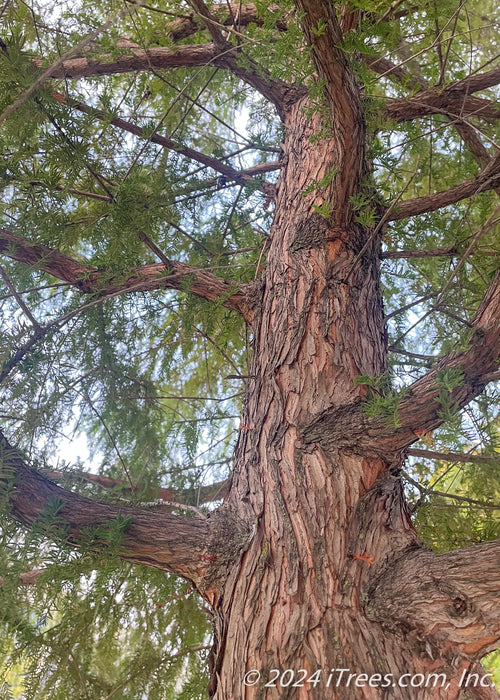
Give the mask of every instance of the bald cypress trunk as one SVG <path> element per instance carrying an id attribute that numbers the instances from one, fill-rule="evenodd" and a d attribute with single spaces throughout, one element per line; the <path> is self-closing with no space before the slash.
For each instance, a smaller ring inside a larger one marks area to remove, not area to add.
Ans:
<path id="1" fill-rule="evenodd" d="M 304 440 L 301 432 L 325 411 L 347 412 L 365 396 L 367 387 L 356 380 L 362 375 L 381 375 L 386 367 L 386 337 L 379 277 L 380 235 L 358 224 L 348 195 L 354 183 L 337 175 L 345 172 L 345 158 L 350 158 L 349 176 L 357 175 L 357 188 L 365 172 L 364 143 L 359 142 L 355 152 L 336 129 L 330 137 L 317 138 L 324 127 L 317 116 L 307 119 L 306 104 L 297 103 L 287 115 L 284 148 L 287 165 L 279 181 L 275 214 L 260 297 L 255 301 L 253 325 L 253 358 L 231 489 L 223 510 L 228 520 L 245 521 L 252 534 L 247 542 L 240 543 L 241 554 L 223 577 L 204 593 L 215 609 L 216 639 L 213 658 L 211 696 L 220 700 L 232 698 L 455 698 L 460 691 L 456 683 L 466 663 L 452 669 L 446 659 L 438 659 L 412 635 L 406 636 L 403 623 L 385 624 L 382 611 L 370 607 L 377 579 L 400 558 L 421 550 L 407 512 L 398 473 L 402 459 L 400 453 L 366 454 L 344 434 L 341 448 L 324 449 L 320 444 Z M 392 688 L 403 674 L 432 673 L 438 669 L 447 674 L 447 688 Z M 259 670 L 260 680 L 247 688 L 242 681 L 249 670 Z M 354 131 L 363 139 L 363 123 Z"/>

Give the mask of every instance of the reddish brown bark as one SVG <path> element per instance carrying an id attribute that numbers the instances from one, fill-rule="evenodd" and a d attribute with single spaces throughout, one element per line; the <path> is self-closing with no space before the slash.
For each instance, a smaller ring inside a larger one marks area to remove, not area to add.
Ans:
<path id="1" fill-rule="evenodd" d="M 222 4 L 213 4 L 210 9 L 212 17 L 217 20 L 220 24 L 226 27 L 238 29 L 252 23 L 262 26 L 263 22 L 262 16 L 259 16 L 255 3 L 242 4 L 229 2 Z M 193 35 L 199 31 L 203 21 L 193 12 L 183 13 L 183 16 L 167 24 L 166 29 L 173 41 L 179 41 Z M 282 22 L 278 22 L 276 28 L 284 32 L 288 26 Z M 279 5 L 269 4 L 268 10 L 279 10 Z"/>
<path id="2" fill-rule="evenodd" d="M 476 330 L 470 341 L 469 350 L 443 357 L 432 370 L 411 385 L 397 407 L 397 428 L 384 417 L 368 418 L 364 415 L 361 403 L 354 402 L 345 412 L 327 411 L 315 419 L 302 433 L 307 442 L 320 441 L 323 445 L 356 444 L 358 450 L 370 454 L 385 454 L 406 448 L 422 436 L 431 432 L 443 423 L 441 394 L 442 390 L 439 380 L 439 372 L 445 369 L 455 369 L 462 377 L 457 387 L 450 391 L 446 399 L 458 411 L 480 393 L 495 374 L 500 354 L 500 273 L 498 271 L 472 321 Z"/>
<path id="3" fill-rule="evenodd" d="M 402 624 L 383 619 L 370 608 L 370 599 L 379 584 L 382 601 L 386 590 L 379 577 L 389 577 L 395 562 L 411 562 L 415 556 L 432 559 L 436 577 L 445 577 L 450 560 L 436 559 L 420 546 L 407 513 L 397 472 L 402 463 L 400 432 L 391 428 L 383 445 L 384 426 L 378 421 L 369 450 L 355 419 L 364 397 L 364 388 L 355 383 L 360 374 L 378 375 L 384 371 L 386 351 L 378 266 L 379 242 L 376 236 L 354 223 L 349 204 L 364 171 L 362 122 L 357 121 L 357 99 L 349 71 L 335 47 L 339 37 L 329 4 L 302 2 L 306 33 L 313 50 L 319 77 L 327 78 L 329 104 L 335 138 L 311 144 L 311 135 L 320 131 L 319 118 L 305 121 L 300 103 L 286 113 L 284 149 L 287 165 L 280 178 L 261 302 L 253 323 L 255 347 L 248 401 L 243 419 L 246 427 L 237 447 L 231 491 L 224 505 L 256 528 L 238 568 L 203 591 L 217 612 L 211 691 L 214 698 L 379 698 L 385 691 L 368 687 L 302 687 L 287 691 L 263 687 L 271 669 L 318 670 L 346 668 L 369 676 L 389 670 L 395 680 L 407 673 L 430 674 L 438 670 L 447 675 L 446 688 L 393 688 L 391 698 L 456 698 L 461 694 L 460 680 L 475 658 L 499 644 L 498 612 L 482 618 L 498 591 L 498 545 L 492 546 L 488 591 L 481 594 L 482 563 L 470 574 L 468 594 L 478 608 L 468 608 L 470 626 L 459 645 L 453 634 L 445 645 L 433 626 L 421 628 L 419 598 L 427 595 L 431 606 L 456 633 L 458 592 L 467 587 L 463 579 L 452 581 L 445 600 L 440 587 L 429 588 L 413 569 L 417 596 Z M 497 356 L 496 291 L 491 290 L 475 320 L 478 326 L 492 326 L 483 353 L 472 348 L 465 364 L 476 369 L 456 398 L 463 403 L 481 388 L 478 374 L 491 372 Z M 421 384 L 433 387 L 433 397 L 422 387 L 422 404 L 413 397 L 406 410 L 413 411 L 415 402 L 437 421 L 435 374 Z M 258 687 L 242 688 L 241 680 L 249 669 L 261 670 L 264 680 Z M 324 181 L 327 172 L 338 171 L 340 180 L 324 188 L 307 186 Z M 322 33 L 307 32 L 325 18 L 327 30 Z M 393 595 L 407 591 L 395 580 Z M 330 216 L 317 216 L 320 205 Z"/>
<path id="4" fill-rule="evenodd" d="M 6 229 L 0 229 L 0 250 L 5 256 L 44 271 L 59 279 L 76 287 L 84 293 L 106 296 L 129 292 L 148 291 L 158 289 L 184 289 L 186 277 L 190 280 L 189 291 L 202 298 L 209 300 L 222 299 L 223 305 L 250 317 L 251 313 L 248 308 L 244 292 L 238 290 L 238 285 L 223 280 L 208 271 L 190 266 L 176 261 L 168 260 L 169 269 L 165 264 L 152 264 L 126 270 L 119 274 L 99 270 L 76 260 L 44 245 L 35 243 Z"/>
<path id="5" fill-rule="evenodd" d="M 500 637 L 500 620 L 498 614 L 500 603 L 499 571 L 500 567 L 500 543 L 495 541 L 436 555 L 428 551 L 418 550 L 400 558 L 380 573 L 374 576 L 367 592 L 369 602 L 366 609 L 371 618 L 379 620 L 383 625 L 407 631 L 409 619 L 417 622 L 409 632 L 417 637 L 431 640 L 435 647 L 435 653 L 452 659 L 486 653 L 495 649 Z"/>
<path id="6" fill-rule="evenodd" d="M 120 556 L 129 561 L 150 566 L 172 572 L 196 582 L 201 580 L 207 568 L 206 552 L 210 545 L 210 530 L 207 518 L 203 516 L 192 518 L 164 513 L 155 513 L 142 509 L 97 502 L 61 488 L 28 466 L 20 454 L 9 443 L 0 431 L 0 487 L 10 489 L 10 504 L 12 516 L 27 526 L 46 527 L 50 536 L 78 545 L 83 544 L 98 551 L 107 547 L 106 532 L 122 519 L 123 531 L 117 550 Z"/>

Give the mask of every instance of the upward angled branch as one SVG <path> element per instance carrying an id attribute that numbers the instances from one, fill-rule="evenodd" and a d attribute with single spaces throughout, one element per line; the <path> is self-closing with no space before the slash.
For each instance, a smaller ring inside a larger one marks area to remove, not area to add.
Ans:
<path id="1" fill-rule="evenodd" d="M 478 135 L 477 130 L 463 116 L 463 112 L 485 116 L 495 107 L 487 100 L 473 97 L 466 93 L 462 97 L 460 105 L 460 112 L 456 114 L 448 113 L 449 118 L 476 161 L 483 169 L 488 163 L 491 157 Z M 362 60 L 374 71 L 406 85 L 409 88 L 415 88 L 421 92 L 428 90 L 428 82 L 420 75 L 415 75 L 403 66 L 395 64 L 383 57 L 377 57 L 362 55 Z M 496 111 L 500 117 L 500 110 Z"/>
<path id="2" fill-rule="evenodd" d="M 230 283 L 205 270 L 172 260 L 168 260 L 168 270 L 164 264 L 153 264 L 127 269 L 120 274 L 100 270 L 80 262 L 44 245 L 36 244 L 6 229 L 0 229 L 0 253 L 9 258 L 42 270 L 74 286 L 84 293 L 106 296 L 112 294 L 163 289 L 188 290 L 197 296 L 210 301 L 221 299 L 224 306 L 242 314 L 246 319 L 252 315 L 246 303 L 245 293 L 237 283 Z"/>
<path id="3" fill-rule="evenodd" d="M 14 518 L 30 528 L 36 523 L 43 528 L 44 524 L 48 527 L 51 536 L 74 545 L 84 545 L 94 548 L 106 548 L 106 533 L 118 527 L 122 532 L 122 538 L 118 545 L 118 555 L 131 562 L 155 567 L 187 578 L 197 583 L 206 574 L 207 568 L 210 531 L 207 520 L 203 517 L 192 518 L 97 502 L 61 488 L 28 466 L 18 451 L 12 447 L 0 430 L 0 487 L 8 490 L 11 512 Z"/>
<path id="4" fill-rule="evenodd" d="M 444 423 L 443 400 L 455 410 L 459 410 L 480 394 L 497 370 L 500 357 L 500 269 L 486 293 L 472 321 L 475 332 L 466 351 L 447 355 L 438 362 L 435 367 L 411 385 L 397 407 L 397 428 L 390 424 L 385 416 L 369 418 L 364 414 L 361 401 L 341 410 L 325 412 L 303 431 L 303 436 L 307 442 L 317 442 L 325 445 L 351 449 L 367 454 L 374 453 L 386 456 L 403 450 Z M 461 378 L 453 389 L 444 391 L 439 375 L 445 370 L 454 370 Z"/>
<path id="5" fill-rule="evenodd" d="M 463 118 L 472 115 L 488 119 L 496 119 L 500 117 L 500 108 L 487 100 L 475 97 L 471 94 L 500 84 L 500 68 L 496 68 L 486 72 L 469 76 L 453 83 L 444 88 L 440 86 L 424 90 L 409 98 L 399 98 L 391 100 L 387 103 L 385 110 L 386 114 L 389 118 L 399 122 L 409 120 L 435 113 L 458 115 Z"/>
<path id="6" fill-rule="evenodd" d="M 500 184 L 500 149 L 494 157 L 489 160 L 485 168 L 475 177 L 458 184 L 446 190 L 429 195 L 402 201 L 391 211 L 387 213 L 386 221 L 394 221 L 434 211 L 475 195 L 480 192 L 498 188 Z"/>
<path id="7" fill-rule="evenodd" d="M 269 196 L 274 196 L 274 185 L 265 182 L 261 183 L 245 171 L 239 171 L 220 160 L 178 143 L 167 137 L 154 133 L 149 135 L 142 127 L 117 117 L 111 118 L 104 112 L 67 97 L 59 92 L 52 94 L 58 102 L 66 104 L 82 113 L 90 115 L 96 119 L 110 124 L 165 148 L 170 149 L 194 161 L 202 164 L 221 174 L 227 178 L 243 185 L 253 184 L 255 188 L 264 192 Z M 277 161 L 269 164 L 262 164 L 262 173 L 267 168 L 271 170 L 279 169 L 280 165 Z"/>

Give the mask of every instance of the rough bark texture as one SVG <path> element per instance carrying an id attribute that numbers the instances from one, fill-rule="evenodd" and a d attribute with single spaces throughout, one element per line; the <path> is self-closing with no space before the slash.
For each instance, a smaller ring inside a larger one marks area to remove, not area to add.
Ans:
<path id="1" fill-rule="evenodd" d="M 326 136 L 320 116 L 306 117 L 307 101 L 301 100 L 285 112 L 284 168 L 278 184 L 275 214 L 259 306 L 255 307 L 253 362 L 230 492 L 222 510 L 247 522 L 248 536 L 243 555 L 223 576 L 219 568 L 200 588 L 215 611 L 215 637 L 210 695 L 219 700 L 235 698 L 458 698 L 473 661 L 497 645 L 500 634 L 495 602 L 498 598 L 498 545 L 493 546 L 478 559 L 490 557 L 487 586 L 480 585 L 485 568 L 479 562 L 468 578 L 459 574 L 460 553 L 438 558 L 420 545 L 407 512 L 398 473 L 404 456 L 401 450 L 417 439 L 415 428 L 439 424 L 439 389 L 434 372 L 424 378 L 402 410 L 403 429 L 388 428 L 382 418 L 366 438 L 367 423 L 361 408 L 367 388 L 355 383 L 360 374 L 379 375 L 385 370 L 386 344 L 378 265 L 380 255 L 378 233 L 357 225 L 350 199 L 359 189 L 364 173 L 364 129 L 357 86 L 336 46 L 339 36 L 330 6 L 304 1 L 306 35 L 313 48 L 319 76 L 327 79 L 327 99 L 332 137 Z M 497 358 L 496 281 L 474 322 L 488 337 L 481 351 L 474 347 L 457 360 L 446 359 L 443 364 L 465 365 L 465 382 L 453 398 L 459 406 L 482 389 L 482 373 L 492 371 Z M 274 678 L 272 669 L 308 672 L 322 671 L 319 685 L 265 687 Z M 333 669 L 391 678 L 391 689 L 335 680 L 327 686 L 328 674 Z M 445 674 L 429 687 L 399 687 L 398 680 L 406 674 Z M 241 681 L 252 668 L 261 673 L 259 683 L 247 688 Z M 327 32 L 307 31 L 319 24 L 324 10 L 328 16 Z M 413 590 L 418 591 L 405 611 L 402 603 Z M 453 562 L 454 568 L 448 583 L 439 585 Z M 492 167 L 470 189 L 486 182 Z M 388 595 L 395 608 L 382 605 Z M 402 571 L 396 580 L 392 570 Z"/>
<path id="2" fill-rule="evenodd" d="M 421 608 L 410 609 L 405 628 L 395 621 L 390 630 L 370 606 L 374 584 L 398 562 L 417 556 L 434 558 L 420 547 L 406 510 L 399 477 L 393 475 L 401 465 L 401 455 L 394 449 L 366 456 L 356 447 L 357 435 L 339 445 L 329 440 L 327 447 L 301 438 L 301 431 L 323 414 L 347 413 L 362 400 L 365 388 L 354 383 L 359 374 L 380 374 L 385 368 L 385 338 L 381 297 L 378 285 L 378 239 L 355 223 L 341 189 L 333 188 L 326 194 L 318 188 L 303 196 L 312 181 L 319 182 L 332 166 L 344 162 L 346 143 L 338 138 L 311 143 L 311 136 L 320 124 L 306 119 L 300 102 L 289 114 L 284 148 L 289 164 L 279 183 L 276 212 L 260 304 L 254 319 L 254 361 L 230 494 L 224 507 L 248 522 L 249 540 L 243 557 L 224 579 L 207 580 L 204 594 L 215 609 L 216 641 L 213 658 L 211 696 L 215 698 L 458 698 L 461 672 L 470 668 L 468 649 L 458 647 L 437 657 L 428 650 L 439 641 L 432 628 L 419 628 Z M 395 680 L 407 673 L 445 672 L 449 683 L 446 689 L 392 688 L 390 695 L 382 688 L 347 686 L 343 679 L 337 688 L 338 673 L 326 688 L 329 670 L 344 668 L 358 674 L 391 674 Z M 264 688 L 264 684 L 274 677 L 270 669 L 322 671 L 322 681 L 315 687 Z M 424 592 L 452 627 L 456 620 L 454 601 L 443 601 L 439 587 Z M 261 682 L 250 688 L 242 684 L 243 676 L 252 668 L 261 671 Z M 333 207 L 328 221 L 313 209 L 327 200 Z M 490 648 L 479 630 L 475 653 Z M 444 572 L 448 562 L 437 560 L 436 571 Z M 456 590 L 463 590 L 462 581 L 456 581 Z M 405 589 L 394 586 L 402 597 Z"/>

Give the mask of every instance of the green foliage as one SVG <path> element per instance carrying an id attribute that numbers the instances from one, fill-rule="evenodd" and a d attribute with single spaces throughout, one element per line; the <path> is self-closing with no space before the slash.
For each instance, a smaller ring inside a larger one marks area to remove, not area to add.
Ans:
<path id="1" fill-rule="evenodd" d="M 333 182 L 335 177 L 338 172 L 338 168 L 331 168 L 321 179 L 317 181 L 315 180 L 309 185 L 306 188 L 303 193 L 304 197 L 316 190 L 327 190 Z"/>
<path id="2" fill-rule="evenodd" d="M 330 219 L 332 213 L 332 209 L 330 205 L 325 201 L 320 205 L 313 205 L 313 210 L 314 212 L 319 214 L 326 219 Z"/>
<path id="3" fill-rule="evenodd" d="M 452 391 L 463 384 L 464 380 L 463 371 L 461 367 L 449 367 L 441 370 L 437 370 L 436 374 L 436 378 L 439 389 L 438 401 L 440 406 L 438 414 L 444 421 L 449 423 L 457 417 L 458 410 L 452 399 Z"/>
<path id="4" fill-rule="evenodd" d="M 394 390 L 391 374 L 387 372 L 381 375 L 375 376 L 361 375 L 355 379 L 356 384 L 370 387 L 366 402 L 363 405 L 363 410 L 368 417 L 383 417 L 389 427 L 396 428 L 400 426 L 398 411 L 401 401 L 409 391 L 405 388 Z"/>
<path id="5" fill-rule="evenodd" d="M 9 571 L 0 588 L 0 651 L 4 697 L 51 697 L 55 698 L 80 697 L 103 698 L 113 693 L 113 697 L 136 698 L 144 694 L 149 698 L 157 699 L 181 697 L 203 698 L 207 681 L 205 668 L 206 664 L 207 622 L 194 594 L 190 593 L 188 587 L 161 572 L 127 565 L 111 555 L 78 554 L 60 547 L 56 548 L 31 533 L 25 541 L 24 551 L 18 547 L 16 559 L 2 560 L 2 571 Z M 47 564 L 36 585 L 20 592 L 16 578 L 21 572 L 29 569 L 41 549 Z M 7 539 L 7 527 L 2 529 L 4 540 Z"/>

